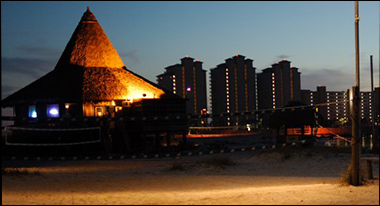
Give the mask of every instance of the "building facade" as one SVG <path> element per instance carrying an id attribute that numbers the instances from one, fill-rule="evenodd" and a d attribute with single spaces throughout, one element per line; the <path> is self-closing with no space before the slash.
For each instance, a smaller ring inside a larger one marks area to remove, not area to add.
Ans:
<path id="1" fill-rule="evenodd" d="M 286 106 L 289 102 L 296 101 L 301 101 L 301 74 L 296 67 L 291 67 L 291 62 L 286 60 L 281 61 L 281 62 L 273 64 L 271 68 L 264 69 L 261 73 L 257 75 L 258 89 L 258 105 L 259 109 L 263 109 L 282 108 Z"/>
<path id="2" fill-rule="evenodd" d="M 316 91 L 302 90 L 302 102 L 308 105 L 314 106 L 317 105 L 318 110 L 325 120 L 330 121 L 336 122 L 343 123 L 350 121 L 350 94 L 349 90 L 345 91 L 327 91 L 325 86 L 318 86 Z M 363 123 L 371 123 L 373 119 L 372 115 L 374 114 L 375 118 L 378 116 L 379 98 L 378 98 L 380 90 L 377 88 L 374 95 L 370 92 L 360 92 L 361 95 L 360 112 Z"/>
<path id="3" fill-rule="evenodd" d="M 165 68 L 165 73 L 157 76 L 157 80 L 159 85 L 163 87 L 177 95 L 183 98 L 188 99 L 187 104 L 187 114 L 197 115 L 201 114 L 201 110 L 207 109 L 206 78 L 206 71 L 202 67 L 202 62 L 198 60 L 194 61 L 194 59 L 187 56 L 181 59 L 181 64 L 176 64 Z"/>
<path id="4" fill-rule="evenodd" d="M 220 64 L 215 68 L 211 69 L 211 97 L 212 113 L 216 114 L 223 113 L 238 113 L 252 111 L 256 110 L 256 68 L 253 67 L 253 60 L 244 58 L 246 56 L 236 55 L 234 57 L 226 59 L 224 63 Z M 213 118 L 213 124 L 216 125 L 236 126 L 248 124 L 254 121 L 254 115 L 247 115 L 245 116 L 227 117 Z"/>

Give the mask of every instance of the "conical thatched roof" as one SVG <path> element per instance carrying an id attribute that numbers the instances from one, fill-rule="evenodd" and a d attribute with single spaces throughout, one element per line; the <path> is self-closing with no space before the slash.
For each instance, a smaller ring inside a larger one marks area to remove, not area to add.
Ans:
<path id="1" fill-rule="evenodd" d="M 17 92 L 6 98 L 2 102 L 2 107 L 10 106 L 20 103 L 45 102 L 80 101 L 86 102 L 93 101 L 105 101 L 147 97 L 148 98 L 158 98 L 163 96 L 173 98 L 179 98 L 157 85 L 130 71 L 125 67 L 120 57 L 103 30 L 94 15 L 87 9 L 72 36 L 54 70 Z"/>
<path id="2" fill-rule="evenodd" d="M 68 63 L 72 65 L 87 67 L 121 68 L 125 66 L 117 52 L 108 38 L 94 15 L 87 9 L 82 18 L 80 22 L 65 49 L 59 61 L 57 66 L 64 65 Z"/>

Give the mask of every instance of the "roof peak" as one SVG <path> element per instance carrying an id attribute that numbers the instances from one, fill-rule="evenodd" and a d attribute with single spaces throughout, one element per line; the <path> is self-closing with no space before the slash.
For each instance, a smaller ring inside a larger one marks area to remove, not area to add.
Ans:
<path id="1" fill-rule="evenodd" d="M 95 16 L 90 10 L 89 6 L 87 6 L 87 10 L 86 11 L 83 15 L 81 19 L 81 22 L 86 23 L 97 22 L 97 20 Z"/>

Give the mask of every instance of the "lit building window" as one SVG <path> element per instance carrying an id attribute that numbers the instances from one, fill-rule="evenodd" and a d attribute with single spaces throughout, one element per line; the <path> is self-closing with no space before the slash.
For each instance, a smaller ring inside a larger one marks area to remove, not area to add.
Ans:
<path id="1" fill-rule="evenodd" d="M 96 107 L 95 110 L 95 116 L 100 117 L 104 115 L 104 112 L 103 107 Z"/>
<path id="2" fill-rule="evenodd" d="M 29 115 L 28 113 L 29 118 L 37 118 L 37 115 L 36 106 L 34 105 L 30 106 L 29 107 L 29 113 L 28 111 Z"/>
<path id="3" fill-rule="evenodd" d="M 57 104 L 48 104 L 47 107 L 47 116 L 50 118 L 59 118 L 59 105 Z"/>

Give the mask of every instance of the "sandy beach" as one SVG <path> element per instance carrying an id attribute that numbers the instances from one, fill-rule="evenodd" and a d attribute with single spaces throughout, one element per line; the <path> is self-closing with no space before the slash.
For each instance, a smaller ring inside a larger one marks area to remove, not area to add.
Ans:
<path id="1" fill-rule="evenodd" d="M 365 186 L 355 187 L 342 184 L 342 177 L 350 161 L 350 154 L 340 154 L 332 152 L 308 150 L 298 150 L 293 152 L 280 152 L 258 153 L 247 152 L 238 154 L 229 154 L 195 157 L 187 157 L 179 159 L 137 160 L 104 161 L 30 162 L 24 168 L 29 174 L 16 176 L 2 175 L 2 205 L 51 205 L 94 204 L 98 205 L 123 204 L 144 204 L 148 205 L 167 204 L 216 204 L 229 205 L 233 204 L 252 205 L 256 204 L 265 205 L 280 204 L 301 205 L 305 204 L 338 205 L 379 205 L 379 164 L 374 164 L 375 180 L 366 181 Z M 3 162 L 3 166 L 13 164 L 19 168 L 23 163 Z"/>

